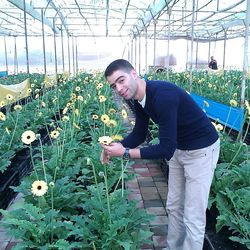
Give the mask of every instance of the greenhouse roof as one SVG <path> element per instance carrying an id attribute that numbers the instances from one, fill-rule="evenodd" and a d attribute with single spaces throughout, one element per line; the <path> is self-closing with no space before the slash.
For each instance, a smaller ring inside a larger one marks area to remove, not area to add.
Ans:
<path id="1" fill-rule="evenodd" d="M 193 38 L 208 40 L 213 40 L 228 39 L 245 35 L 245 22 L 247 10 L 247 0 L 236 0 L 234 1 L 222 0 L 116 0 L 14 0 L 0 0 L 0 35 L 22 36 L 26 34 L 29 36 L 40 36 L 44 33 L 45 36 L 52 36 L 54 33 L 60 35 L 61 31 L 66 33 L 70 36 L 97 37 L 135 37 L 139 35 L 160 39 L 173 38 L 191 38 L 193 33 Z"/>

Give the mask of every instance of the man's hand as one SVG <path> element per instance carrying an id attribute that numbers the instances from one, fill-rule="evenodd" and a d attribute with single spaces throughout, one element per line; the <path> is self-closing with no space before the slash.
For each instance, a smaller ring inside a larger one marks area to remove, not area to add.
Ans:
<path id="1" fill-rule="evenodd" d="M 108 145 L 101 144 L 102 148 L 103 146 L 104 152 L 104 157 L 106 153 L 107 157 L 122 157 L 125 151 L 125 149 L 121 143 L 117 142 L 113 142 Z"/>

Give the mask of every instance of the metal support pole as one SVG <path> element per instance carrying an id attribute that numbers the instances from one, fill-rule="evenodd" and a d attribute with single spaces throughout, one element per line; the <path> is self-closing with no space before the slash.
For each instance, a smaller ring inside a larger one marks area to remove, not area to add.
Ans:
<path id="1" fill-rule="evenodd" d="M 70 48 L 69 39 L 69 35 L 67 36 L 68 46 L 68 61 L 69 75 L 71 70 L 70 56 Z"/>
<path id="2" fill-rule="evenodd" d="M 196 69 L 198 69 L 198 47 L 199 43 L 197 38 L 196 43 Z"/>
<path id="3" fill-rule="evenodd" d="M 23 0 L 24 10 L 24 24 L 25 34 L 25 38 L 26 54 L 26 58 L 27 70 L 27 74 L 29 74 L 29 58 L 28 47 L 27 32 L 27 24 L 26 9 L 26 5 L 25 0 Z"/>
<path id="4" fill-rule="evenodd" d="M 145 28 L 145 72 L 147 75 L 148 71 L 148 58 L 147 55 L 148 57 L 147 47 L 148 43 L 147 38 L 147 28 Z"/>
<path id="5" fill-rule="evenodd" d="M 138 54 L 139 59 L 138 64 L 139 62 L 139 74 L 141 74 L 141 36 L 139 33 L 139 41 L 138 39 L 139 45 L 139 49 L 138 47 L 139 51 L 138 49 L 139 56 Z"/>
<path id="6" fill-rule="evenodd" d="M 55 74 L 57 75 L 58 68 L 57 67 L 57 56 L 56 41 L 55 26 L 55 17 L 53 20 L 53 25 L 54 33 L 53 31 L 54 43 L 54 53 L 55 67 Z"/>
<path id="7" fill-rule="evenodd" d="M 186 72 L 188 70 L 188 66 L 189 54 L 189 41 L 187 38 L 187 42 L 186 53 Z M 188 38 L 188 35 L 187 36 Z"/>
<path id="8" fill-rule="evenodd" d="M 153 52 L 154 50 L 153 61 L 153 67 L 155 71 L 156 63 L 156 27 L 157 21 L 154 20 L 154 46 L 153 50 L 154 48 Z"/>
<path id="9" fill-rule="evenodd" d="M 223 52 L 223 69 L 225 69 L 225 59 L 226 55 L 225 57 L 226 53 L 226 48 L 227 34 L 225 29 L 225 31 L 224 45 Z"/>
<path id="10" fill-rule="evenodd" d="M 75 44 L 76 58 L 76 73 L 77 75 L 79 70 L 78 65 L 78 48 L 77 43 L 78 45 L 77 41 L 77 37 L 75 37 Z"/>
<path id="11" fill-rule="evenodd" d="M 193 0 L 192 7 L 192 24 L 191 39 L 191 57 L 190 61 L 191 59 L 190 68 L 190 86 L 189 90 L 191 93 L 192 89 L 192 80 L 193 64 L 193 51 L 194 35 L 194 27 L 195 11 L 195 0 Z"/>
<path id="12" fill-rule="evenodd" d="M 250 12 L 250 0 L 247 0 L 247 7 L 245 22 L 245 37 L 244 50 L 243 67 L 243 73 L 241 85 L 241 93 L 240 104 L 241 108 L 244 108 L 245 100 L 246 81 L 246 75 L 248 67 L 248 50 L 249 34 Z M 249 89 L 249 86 L 248 87 Z"/>
<path id="13" fill-rule="evenodd" d="M 44 72 L 45 76 L 47 72 L 46 65 L 46 54 L 45 43 L 45 39 L 44 24 L 44 18 L 43 9 L 41 9 L 42 25 L 42 33 L 43 49 L 43 54 L 44 68 Z"/>
<path id="14" fill-rule="evenodd" d="M 74 37 L 73 36 L 71 37 L 72 43 L 72 55 L 73 69 L 73 73 L 75 77 L 75 56 L 74 41 Z"/>
<path id="15" fill-rule="evenodd" d="M 4 41 L 5 55 L 5 60 L 6 70 L 8 74 L 8 63 L 7 50 L 6 42 L 6 38 L 4 35 Z"/>
<path id="16" fill-rule="evenodd" d="M 210 56 L 211 58 L 210 54 L 211 56 L 211 36 L 209 36 L 209 42 L 208 55 L 208 61 L 207 65 L 208 65 L 210 61 Z"/>
<path id="17" fill-rule="evenodd" d="M 133 53 L 134 52 L 133 45 L 133 38 L 131 41 L 131 64 L 133 64 L 133 58 L 134 60 Z"/>
<path id="18" fill-rule="evenodd" d="M 16 35 L 14 38 L 14 74 L 17 74 L 18 72 L 18 65 L 17 54 L 16 39 Z"/>
<path id="19" fill-rule="evenodd" d="M 135 55 L 135 59 L 134 66 L 137 71 L 137 38 L 135 35 L 134 39 L 135 43 L 135 50 L 134 51 Z"/>
<path id="20" fill-rule="evenodd" d="M 169 77 L 170 61 L 170 27 L 171 9 L 169 9 L 168 12 L 168 36 L 167 51 L 167 78 L 169 81 Z"/>
<path id="21" fill-rule="evenodd" d="M 63 71 L 64 72 L 65 71 L 65 67 L 64 54 L 64 48 L 63 33 L 63 28 L 62 27 L 64 26 L 61 25 L 61 43 L 62 57 Z"/>

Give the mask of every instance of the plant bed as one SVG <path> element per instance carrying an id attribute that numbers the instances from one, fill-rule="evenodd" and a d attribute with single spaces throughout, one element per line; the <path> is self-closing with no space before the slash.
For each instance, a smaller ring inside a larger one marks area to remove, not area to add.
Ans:
<path id="1" fill-rule="evenodd" d="M 4 171 L 6 172 L 0 174 L 0 208 L 5 209 L 6 209 L 11 201 L 12 200 L 15 198 L 16 194 L 12 188 L 10 187 L 13 186 L 18 186 L 20 181 L 18 172 L 19 171 L 10 169 L 11 170 Z"/>
<path id="2" fill-rule="evenodd" d="M 207 218 L 206 231 L 206 235 L 209 241 L 210 241 L 211 249 L 218 250 L 216 249 L 227 250 L 245 250 L 249 249 L 246 246 L 234 241 L 230 240 L 229 237 L 233 235 L 232 231 L 230 231 L 228 227 L 224 227 L 218 232 L 216 232 L 216 219 L 219 214 L 218 209 L 214 206 L 212 206 L 207 212 L 206 214 Z"/>

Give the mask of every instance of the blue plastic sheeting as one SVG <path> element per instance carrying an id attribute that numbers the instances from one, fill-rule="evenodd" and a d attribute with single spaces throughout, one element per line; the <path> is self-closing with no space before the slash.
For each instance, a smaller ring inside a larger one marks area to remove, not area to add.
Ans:
<path id="1" fill-rule="evenodd" d="M 238 131 L 240 131 L 243 125 L 244 119 L 244 109 L 240 108 L 237 108 L 222 104 L 203 97 L 199 96 L 195 94 L 191 93 L 191 96 L 202 109 L 205 110 L 208 117 L 214 120 L 218 120 L 219 123 L 223 124 L 228 127 L 229 127 Z M 208 102 L 209 108 L 205 105 L 204 101 Z"/>
<path id="2" fill-rule="evenodd" d="M 8 76 L 8 71 L 0 71 L 0 77 Z"/>

